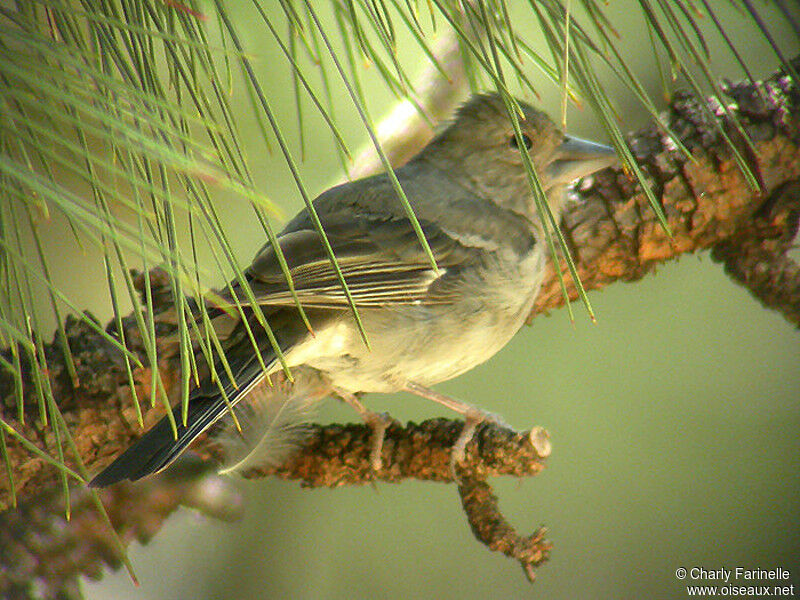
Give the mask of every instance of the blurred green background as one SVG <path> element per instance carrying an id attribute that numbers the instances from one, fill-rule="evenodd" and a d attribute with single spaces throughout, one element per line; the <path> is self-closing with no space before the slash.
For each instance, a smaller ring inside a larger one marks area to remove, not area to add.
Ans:
<path id="1" fill-rule="evenodd" d="M 489 551 L 472 537 L 454 486 L 416 482 L 330 490 L 301 490 L 297 484 L 268 480 L 241 483 L 248 507 L 244 520 L 233 525 L 210 520 L 186 509 L 178 511 L 151 544 L 131 546 L 131 558 L 143 585 L 135 589 L 124 572 L 109 575 L 100 583 L 86 583 L 87 599 L 195 598 L 686 598 L 686 591 L 674 574 L 677 567 L 790 568 L 794 584 L 800 581 L 800 416 L 800 335 L 780 316 L 761 307 L 747 292 L 731 283 L 717 265 L 701 254 L 673 262 L 639 283 L 613 286 L 590 295 L 599 321 L 594 326 L 579 306 L 575 325 L 564 310 L 539 317 L 490 362 L 438 389 L 497 413 L 519 429 L 541 424 L 551 433 L 554 451 L 545 471 L 535 479 L 493 481 L 506 516 L 523 533 L 545 524 L 555 545 L 550 562 L 538 570 L 537 583 L 529 585 L 517 563 Z M 245 3 L 228 4 L 297 155 L 294 101 L 288 69 Z M 101 266 L 74 247 L 55 222 L 47 243 L 55 277 L 74 301 L 107 321 L 111 313 Z M 291 216 L 301 201 L 279 154 L 268 152 L 251 118 L 246 93 L 234 89 L 234 106 L 241 115 L 250 165 L 264 189 Z M 662 98 L 647 34 L 634 3 L 613 2 L 607 10 L 620 32 L 622 49 L 654 98 Z M 300 171 L 309 190 L 315 195 L 343 177 L 323 122 L 306 105 L 308 146 Z M 725 2 L 713 3 L 755 75 L 775 70 L 779 62 L 748 18 Z M 219 209 L 244 262 L 263 244 L 262 232 L 245 205 L 220 194 Z M 367 405 L 404 421 L 446 414 L 439 406 L 405 395 L 367 397 Z M 340 128 L 353 149 L 368 139 L 345 92 L 335 89 Z M 372 69 L 362 70 L 374 119 L 379 119 L 394 101 Z M 704 21 L 717 74 L 735 79 L 742 76 L 719 38 Z M 647 116 L 622 88 L 613 92 L 627 131 L 644 125 Z M 568 130 L 604 141 L 591 111 L 569 109 Z M 763 11 L 784 51 L 792 57 L 799 48 L 790 28 L 770 10 Z M 523 2 L 510 2 L 516 28 L 534 41 L 538 31 Z M 557 116 L 560 91 L 531 68 L 542 93 L 541 106 Z M 328 401 L 319 417 L 323 420 L 355 421 L 353 412 Z M 402 43 L 406 66 L 425 61 L 414 45 Z"/>

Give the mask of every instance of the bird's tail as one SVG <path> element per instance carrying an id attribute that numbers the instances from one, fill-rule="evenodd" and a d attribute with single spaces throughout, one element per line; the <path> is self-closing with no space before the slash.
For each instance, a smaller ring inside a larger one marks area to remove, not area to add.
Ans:
<path id="1" fill-rule="evenodd" d="M 176 405 L 172 410 L 177 427 L 177 437 L 167 416 L 160 421 L 89 483 L 89 487 L 104 487 L 126 479 L 133 481 L 162 470 L 168 466 L 190 445 L 193 440 L 224 415 L 229 405 L 233 406 L 247 394 L 265 375 L 252 347 L 248 342 L 238 351 L 234 350 L 228 358 L 234 376 L 235 384 L 221 375 L 225 382 L 224 387 L 228 400 L 222 394 L 217 383 L 209 382 L 193 391 L 190 395 L 186 425 L 182 425 L 181 404 Z M 267 342 L 264 348 L 260 348 L 264 363 L 268 369 L 275 361 L 275 353 Z M 217 373 L 223 373 L 222 365 L 218 365 Z"/>

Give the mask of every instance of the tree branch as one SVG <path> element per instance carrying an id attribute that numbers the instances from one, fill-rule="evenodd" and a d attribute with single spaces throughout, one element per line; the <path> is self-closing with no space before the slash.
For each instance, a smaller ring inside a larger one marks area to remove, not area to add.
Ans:
<path id="1" fill-rule="evenodd" d="M 723 138 L 709 121 L 695 97 L 678 94 L 670 104 L 668 124 L 691 152 L 695 162 L 687 161 L 654 125 L 635 133 L 629 140 L 637 160 L 647 174 L 666 215 L 673 237 L 669 239 L 638 185 L 617 168 L 600 172 L 577 193 L 580 201 L 566 213 L 563 226 L 583 285 L 588 289 L 598 289 L 617 281 L 636 281 L 654 270 L 658 265 L 685 253 L 720 247 L 711 256 L 731 266 L 741 255 L 735 248 L 748 247 L 748 254 L 758 253 L 764 265 L 784 265 L 771 268 L 777 273 L 769 280 L 786 292 L 773 294 L 767 306 L 780 312 L 792 323 L 800 325 L 796 315 L 800 307 L 797 268 L 787 255 L 796 231 L 800 198 L 795 192 L 800 174 L 800 161 L 797 154 L 800 137 L 800 91 L 790 79 L 778 73 L 763 82 L 737 84 L 728 88 L 735 100 L 735 114 L 753 142 L 752 165 L 763 186 L 763 192 L 750 189 Z M 564 300 L 556 279 L 550 276 L 531 315 L 558 307 Z M 760 282 L 751 278 L 734 276 L 734 280 L 748 287 L 758 297 L 764 299 Z M 579 296 L 562 264 L 571 300 Z M 766 206 L 774 207 L 768 212 L 761 209 Z"/>
<path id="2" fill-rule="evenodd" d="M 791 79 L 778 74 L 760 83 L 729 86 L 736 113 L 754 143 L 752 158 L 764 189 L 759 193 L 748 188 L 723 140 L 698 103 L 687 96 L 675 96 L 667 119 L 696 159 L 688 162 L 654 126 L 645 128 L 629 138 L 638 161 L 648 173 L 674 236 L 667 237 L 637 184 L 620 169 L 609 169 L 584 182 L 573 192 L 576 199 L 564 217 L 564 229 L 585 288 L 598 289 L 615 282 L 638 280 L 661 263 L 683 254 L 709 248 L 735 280 L 747 286 L 766 305 L 780 312 L 794 324 L 800 324 L 800 270 L 787 254 L 797 233 L 800 168 L 800 94 Z M 84 463 L 92 472 L 100 469 L 140 434 L 134 416 L 124 363 L 120 354 L 84 323 L 70 318 L 66 329 L 78 372 L 79 386 L 73 388 L 57 343 L 46 347 L 51 387 Z M 412 477 L 449 482 L 448 450 L 461 423 L 441 419 L 388 430 L 383 470 L 375 474 L 367 468 L 367 429 L 357 425 L 316 427 L 304 450 L 271 475 L 302 480 L 307 485 L 344 485 L 377 480 L 398 481 Z M 520 539 L 501 518 L 485 478 L 496 474 L 529 475 L 540 471 L 544 445 L 536 432 L 533 445 L 521 435 L 492 426 L 481 428 L 477 442 L 469 444 L 460 489 L 466 512 L 471 515 L 473 531 L 489 546 L 516 557 L 527 569 L 546 558 L 548 547 L 539 534 Z M 27 510 L 51 506 L 42 500 L 58 483 L 56 471 L 6 435 L 17 496 Z M 21 433 L 55 456 L 53 429 L 38 427 L 35 404 L 26 405 L 26 423 L 16 420 L 14 379 L 4 372 L 0 376 L 3 418 Z M 175 398 L 179 364 L 165 336 L 160 341 L 159 368 L 167 389 Z M 552 268 L 532 315 L 559 307 L 564 301 Z M 169 289 L 161 274 L 150 272 L 157 313 L 169 310 Z M 132 351 L 146 356 L 132 315 L 123 322 Z M 146 368 L 135 371 L 138 397 L 149 397 L 150 371 Z M 0 477 L 0 507 L 8 508 L 12 498 L 7 478 Z M 123 530 L 147 508 L 119 513 Z M 23 364 L 26 397 L 32 398 L 30 372 Z M 158 408 L 146 412 L 146 424 L 152 424 L 161 414 Z M 408 150 L 427 141 L 416 135 Z M 571 299 L 578 293 L 566 274 Z M 173 508 L 186 496 L 176 492 Z M 206 456 L 214 456 L 214 446 L 205 446 Z M 111 506 L 120 501 L 109 491 Z M 138 286 L 143 288 L 144 275 L 138 275 Z M 7 556 L 4 539 L 2 556 Z"/>

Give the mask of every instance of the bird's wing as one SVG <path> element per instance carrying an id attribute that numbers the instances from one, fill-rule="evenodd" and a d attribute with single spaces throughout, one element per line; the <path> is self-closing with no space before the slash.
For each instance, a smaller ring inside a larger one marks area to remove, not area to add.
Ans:
<path id="1" fill-rule="evenodd" d="M 453 300 L 453 288 L 447 281 L 462 266 L 480 258 L 487 248 L 471 244 L 433 224 L 422 221 L 422 229 L 436 259 L 438 271 L 434 270 L 418 239 L 410 221 L 406 218 L 392 217 L 382 219 L 361 217 L 357 219 L 327 215 L 323 226 L 355 305 L 362 307 L 377 307 L 386 305 L 447 303 Z M 349 303 L 319 235 L 314 229 L 300 228 L 282 233 L 278 239 L 292 277 L 296 294 L 304 306 L 322 308 L 347 308 Z M 268 244 L 258 254 L 246 272 L 258 304 L 273 306 L 293 305 L 294 301 L 274 249 Z"/>

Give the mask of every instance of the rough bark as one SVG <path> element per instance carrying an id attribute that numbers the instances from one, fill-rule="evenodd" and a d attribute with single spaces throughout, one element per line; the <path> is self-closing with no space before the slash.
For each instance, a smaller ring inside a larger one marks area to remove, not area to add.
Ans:
<path id="1" fill-rule="evenodd" d="M 610 169 L 598 174 L 577 193 L 579 200 L 565 215 L 564 227 L 582 284 L 588 289 L 598 289 L 616 281 L 635 281 L 653 271 L 658 265 L 685 253 L 718 248 L 711 255 L 726 264 L 726 271 L 747 288 L 768 307 L 780 311 L 792 324 L 800 326 L 797 264 L 786 254 L 794 242 L 800 200 L 796 194 L 800 163 L 796 154 L 800 137 L 798 118 L 800 91 L 787 76 L 778 74 L 760 83 L 727 85 L 737 117 L 754 144 L 751 152 L 743 142 L 736 144 L 753 169 L 763 189 L 756 191 L 748 185 L 727 145 L 696 97 L 678 94 L 671 103 L 667 121 L 695 159 L 689 162 L 654 125 L 646 128 L 629 137 L 636 159 L 644 169 L 665 214 L 673 237 L 667 235 L 638 185 L 620 169 Z M 556 278 L 551 277 L 537 300 L 533 314 L 560 306 L 563 297 Z M 735 128 L 723 120 L 722 125 L 736 142 Z M 568 282 L 570 299 L 578 298 L 576 287 Z M 708 101 L 709 108 L 717 114 L 722 114 L 714 101 Z M 755 277 L 755 271 L 770 273 Z"/>
<path id="2" fill-rule="evenodd" d="M 667 120 L 696 160 L 686 161 L 654 125 L 637 132 L 629 138 L 639 163 L 646 169 L 674 237 L 668 238 L 636 182 L 620 169 L 609 169 L 582 183 L 575 191 L 576 200 L 565 215 L 564 228 L 585 288 L 598 289 L 617 281 L 635 281 L 677 255 L 710 248 L 735 281 L 747 286 L 765 305 L 780 312 L 792 323 L 800 326 L 800 268 L 786 253 L 795 242 L 799 209 L 797 192 L 800 179 L 800 92 L 788 77 L 778 74 L 760 83 L 729 86 L 736 113 L 754 143 L 752 152 L 745 153 L 755 166 L 763 190 L 750 190 L 707 112 L 692 98 L 678 95 L 671 104 Z M 50 384 L 86 467 L 96 473 L 139 434 L 121 355 L 83 323 L 72 318 L 66 328 L 78 371 L 78 385 L 74 388 L 56 343 L 47 347 Z M 446 453 L 460 422 L 437 420 L 418 425 L 394 426 L 388 431 L 383 469 L 374 474 L 366 465 L 369 448 L 367 431 L 362 425 L 317 427 L 302 452 L 271 474 L 303 481 L 307 485 L 341 485 L 374 481 L 399 481 L 409 476 L 441 481 L 451 480 Z M 481 428 L 477 442 L 468 446 L 468 462 L 461 472 L 460 494 L 474 531 L 489 546 L 516 557 L 527 570 L 547 556 L 548 547 L 539 534 L 520 539 L 502 518 L 484 479 L 499 472 L 519 476 L 539 472 L 545 445 L 537 434 L 523 444 L 525 437 L 493 426 Z M 52 506 L 42 498 L 58 498 L 58 473 L 6 435 L 17 498 L 25 507 L 7 513 L 3 518 L 20 526 L 20 511 L 44 510 Z M 0 373 L 0 407 L 7 423 L 54 456 L 53 428 L 38 428 L 36 404 L 26 405 L 26 423 L 17 421 L 13 378 Z M 563 298 L 552 268 L 533 314 L 562 306 Z M 159 367 L 167 389 L 174 390 L 179 368 L 172 348 L 162 344 Z M 160 273 L 149 274 L 156 293 L 156 310 L 169 309 L 169 290 Z M 135 530 L 135 520 L 147 517 L 148 507 L 120 512 L 118 526 Z M 125 319 L 125 335 L 133 351 L 145 356 L 133 317 Z M 138 397 L 149 398 L 150 372 L 146 368 L 135 371 Z M 8 479 L 0 476 L 0 509 L 9 507 L 12 499 Z M 174 492 L 173 507 L 186 498 L 186 491 L 162 480 L 165 493 Z M 158 408 L 146 412 L 146 424 L 154 422 L 162 411 Z M 569 296 L 577 298 L 576 288 L 568 282 Z M 118 500 L 112 492 L 109 496 L 112 512 Z M 205 447 L 205 454 L 213 457 L 214 447 Z M 26 392 L 31 374 L 25 369 Z M 412 143 L 425 144 L 424 135 Z M 3 539 L 1 555 L 8 557 Z"/>

